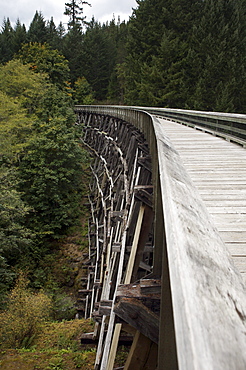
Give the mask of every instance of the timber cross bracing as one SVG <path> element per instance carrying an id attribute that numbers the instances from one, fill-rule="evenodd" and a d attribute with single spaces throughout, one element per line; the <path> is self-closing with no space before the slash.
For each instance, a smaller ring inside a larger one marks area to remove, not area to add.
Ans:
<path id="1" fill-rule="evenodd" d="M 242 176 L 228 183 L 228 176 L 235 176 L 236 172 L 226 171 L 224 179 L 220 175 L 210 177 L 204 172 L 215 173 L 208 165 L 211 161 L 210 152 L 212 143 L 207 138 L 218 140 L 210 135 L 198 133 L 204 138 L 192 136 L 193 130 L 170 121 L 171 115 L 181 123 L 207 131 L 244 145 L 244 137 L 238 132 L 246 122 L 245 117 L 241 115 L 208 114 L 201 112 L 147 109 L 124 107 L 109 107 L 77 106 L 78 120 L 83 130 L 82 140 L 96 157 L 92 170 L 93 177 L 90 200 L 92 214 L 89 226 L 90 246 L 88 266 L 88 277 L 86 289 L 81 290 L 81 308 L 87 317 L 92 316 L 96 319 L 95 334 L 99 335 L 95 368 L 113 369 L 116 349 L 123 332 L 129 332 L 134 335 L 132 347 L 124 369 L 246 369 L 246 304 L 245 287 L 242 276 L 245 272 L 245 222 L 246 210 L 245 197 L 246 180 L 243 174 L 245 162 L 241 161 L 241 167 L 237 165 L 236 156 L 232 166 L 242 168 Z M 236 147 L 222 140 L 223 144 L 230 145 L 223 150 L 233 153 Z M 236 154 L 242 161 L 246 149 L 240 148 L 241 152 Z M 198 157 L 199 145 L 207 155 Z M 225 193 L 218 192 L 216 185 L 224 187 Z M 212 205 L 212 200 L 218 202 L 216 207 Z M 230 256 L 225 244 L 232 250 Z M 203 146 L 207 140 L 209 149 Z M 234 224 L 233 214 L 238 216 Z M 217 182 L 221 177 L 223 186 Z M 211 130 L 214 124 L 217 132 Z M 199 182 L 199 172 L 203 181 Z M 222 129 L 218 123 L 221 118 Z M 234 265 L 231 255 L 236 259 Z M 160 118 L 163 114 L 169 118 Z M 192 143 L 188 142 L 189 135 Z"/>

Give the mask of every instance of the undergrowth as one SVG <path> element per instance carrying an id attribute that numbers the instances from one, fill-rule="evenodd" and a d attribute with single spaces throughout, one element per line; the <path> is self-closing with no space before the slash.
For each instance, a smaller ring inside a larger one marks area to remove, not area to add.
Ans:
<path id="1" fill-rule="evenodd" d="M 93 323 L 89 320 L 77 319 L 72 321 L 52 322 L 46 322 L 42 323 L 38 331 L 33 339 L 32 344 L 29 348 L 9 349 L 1 349 L 0 354 L 0 366 L 1 370 L 68 370 L 82 369 L 85 370 L 94 369 L 95 355 L 96 355 L 94 347 L 84 350 L 80 344 L 80 337 L 83 332 L 89 332 L 93 330 Z"/>

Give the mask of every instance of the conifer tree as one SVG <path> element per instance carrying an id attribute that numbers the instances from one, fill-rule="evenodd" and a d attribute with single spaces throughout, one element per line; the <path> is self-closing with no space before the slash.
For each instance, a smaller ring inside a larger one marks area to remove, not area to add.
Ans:
<path id="1" fill-rule="evenodd" d="M 81 69 L 81 73 L 87 80 L 92 87 L 95 92 L 95 98 L 98 100 L 102 100 L 106 98 L 107 94 L 110 77 L 115 65 L 115 55 L 116 51 L 112 41 L 109 36 L 105 31 L 104 27 L 101 26 L 101 24 L 92 19 L 87 29 L 83 39 L 83 47 L 81 51 L 80 62 Z"/>
<path id="2" fill-rule="evenodd" d="M 245 41 L 245 25 L 242 18 L 245 13 L 245 9 L 240 8 L 240 1 L 230 0 L 205 0 L 203 14 L 199 25 L 195 30 L 193 47 L 200 60 L 197 70 L 197 81 L 193 97 L 194 101 L 192 107 L 204 110 L 235 111 L 243 111 L 246 97 L 245 92 L 245 58 L 246 54 Z"/>
<path id="3" fill-rule="evenodd" d="M 71 82 L 73 83 L 84 74 L 81 71 L 81 55 L 83 35 L 82 32 L 80 25 L 76 24 L 75 23 L 74 27 L 70 28 L 67 33 L 64 37 L 62 43 L 62 52 L 68 61 L 69 61 L 70 75 Z"/>
<path id="4" fill-rule="evenodd" d="M 0 34 L 0 63 L 5 63 L 11 59 L 13 57 L 14 53 L 14 31 L 11 25 L 9 18 L 4 18 L 3 23 L 1 36 Z"/>
<path id="5" fill-rule="evenodd" d="M 36 12 L 32 21 L 29 28 L 28 33 L 28 41 L 31 42 L 37 42 L 42 43 L 47 42 L 48 38 L 48 30 L 46 26 L 46 22 L 41 12 L 36 11 Z"/>
<path id="6" fill-rule="evenodd" d="M 50 21 L 48 21 L 46 26 L 47 28 L 47 42 L 52 48 L 57 49 L 59 48 L 60 38 L 58 34 L 58 31 L 54 22 L 53 17 L 51 17 Z"/>
<path id="7" fill-rule="evenodd" d="M 70 2 L 65 3 L 65 10 L 64 14 L 69 16 L 69 20 L 68 24 L 69 28 L 74 28 L 76 24 L 81 26 L 82 25 L 86 24 L 85 20 L 87 16 L 83 16 L 83 5 L 90 5 L 87 1 L 79 0 L 70 0 Z"/>
<path id="8" fill-rule="evenodd" d="M 14 29 L 14 53 L 17 53 L 21 47 L 27 40 L 27 35 L 26 28 L 24 24 L 23 25 L 21 24 L 19 19 L 18 18 L 15 26 Z"/>

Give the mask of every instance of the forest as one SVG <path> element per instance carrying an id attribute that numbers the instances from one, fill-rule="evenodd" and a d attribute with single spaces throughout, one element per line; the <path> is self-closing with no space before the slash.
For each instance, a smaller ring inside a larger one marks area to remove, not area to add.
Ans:
<path id="1" fill-rule="evenodd" d="M 13 26 L 8 18 L 4 18 L 0 35 L 0 263 L 0 316 L 7 306 L 9 311 L 15 295 L 20 299 L 24 291 L 29 302 L 36 297 L 39 308 L 52 306 L 53 319 L 71 318 L 74 313 L 64 292 L 60 289 L 63 283 L 51 279 L 54 273 L 46 267 L 56 259 L 58 246 L 76 227 L 80 228 L 84 210 L 82 204 L 86 192 L 87 170 L 89 158 L 79 141 L 79 133 L 73 109 L 74 104 L 116 104 L 136 106 L 152 106 L 243 113 L 246 109 L 246 0 L 138 0 L 128 22 L 113 19 L 103 24 L 93 19 L 89 20 L 85 18 L 87 2 L 69 0 L 63 7 L 69 21 L 66 29 L 62 23 L 56 25 L 52 19 L 46 21 L 41 12 L 36 12 L 28 29 L 18 18 Z M 13 342 L 15 346 L 22 346 L 24 340 L 32 335 L 28 332 Z M 0 335 L 0 345 L 11 333 L 4 331 Z M 65 301 L 68 309 L 58 307 L 59 298 Z M 7 327 L 6 321 L 14 319 L 1 316 L 2 327 Z M 30 292 L 35 292 L 36 296 L 32 296 Z"/>
<path id="2" fill-rule="evenodd" d="M 103 24 L 94 19 L 86 20 L 87 2 L 71 1 L 63 6 L 68 17 L 68 25 L 66 29 L 62 23 L 55 25 L 53 19 L 45 20 L 40 12 L 36 12 L 28 30 L 18 19 L 13 27 L 8 18 L 4 19 L 0 39 L 0 63 L 4 64 L 16 57 L 24 45 L 39 43 L 59 52 L 68 61 L 69 73 L 68 81 L 75 90 L 73 98 L 80 103 L 118 104 L 165 107 L 243 113 L 245 109 L 246 94 L 245 87 L 246 29 L 245 25 L 246 9 L 245 0 L 136 0 L 136 6 L 128 22 L 113 19 Z"/>

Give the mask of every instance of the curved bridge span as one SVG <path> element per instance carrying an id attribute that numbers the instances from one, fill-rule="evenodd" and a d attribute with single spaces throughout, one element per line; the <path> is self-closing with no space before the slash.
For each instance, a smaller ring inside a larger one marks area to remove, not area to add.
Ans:
<path id="1" fill-rule="evenodd" d="M 94 106 L 76 106 L 77 123 L 81 125 L 81 139 L 93 154 L 95 159 L 92 170 L 91 194 L 89 198 L 91 207 L 91 218 L 89 224 L 89 258 L 86 266 L 87 276 L 85 289 L 80 291 L 80 309 L 85 317 L 93 317 L 96 322 L 94 333 L 98 340 L 95 369 L 113 369 L 118 342 L 124 339 L 134 338 L 124 369 L 185 369 L 244 370 L 246 366 L 246 292 L 245 288 L 246 254 L 246 116 L 242 115 L 134 107 Z"/>

